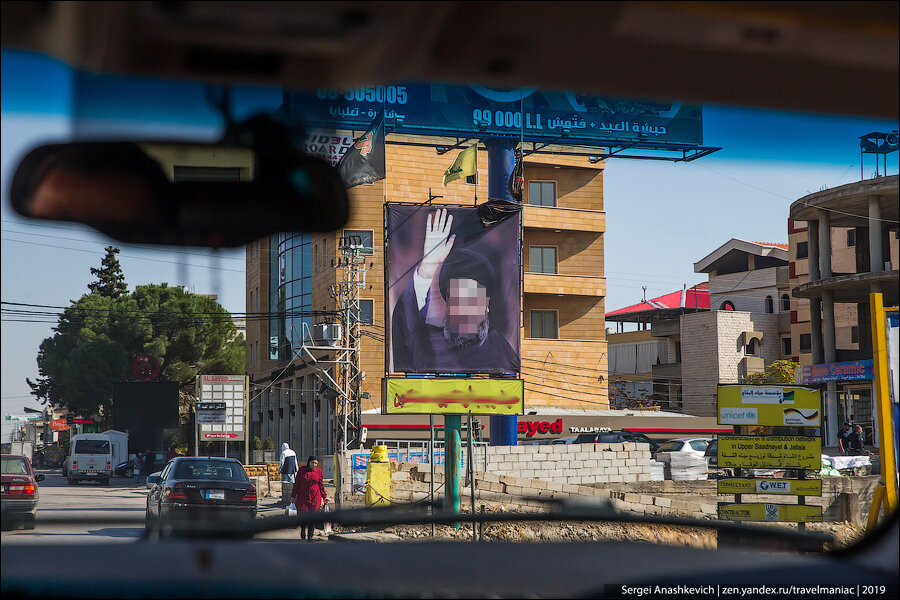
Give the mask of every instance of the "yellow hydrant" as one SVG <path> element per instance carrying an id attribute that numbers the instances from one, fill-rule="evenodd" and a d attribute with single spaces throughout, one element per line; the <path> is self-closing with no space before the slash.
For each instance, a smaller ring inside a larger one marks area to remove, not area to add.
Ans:
<path id="1" fill-rule="evenodd" d="M 366 481 L 365 504 L 369 506 L 390 505 L 391 483 L 390 462 L 386 446 L 374 446 L 368 460 L 366 472 Z"/>

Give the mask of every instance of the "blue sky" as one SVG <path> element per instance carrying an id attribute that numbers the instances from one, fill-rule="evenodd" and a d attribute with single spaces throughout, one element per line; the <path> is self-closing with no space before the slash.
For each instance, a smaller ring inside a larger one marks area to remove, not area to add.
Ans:
<path id="1" fill-rule="evenodd" d="M 789 204 L 812 191 L 860 180 L 858 135 L 899 128 L 896 122 L 818 116 L 707 106 L 704 110 L 704 144 L 723 147 L 722 151 L 690 163 L 623 160 L 609 160 L 603 177 L 607 221 L 605 270 L 608 279 L 607 312 L 640 301 L 644 284 L 650 298 L 705 280 L 693 272 L 692 264 L 732 237 L 759 241 L 786 242 Z M 107 104 L 100 85 L 74 86 L 71 70 L 46 58 L 3 51 L 0 172 L 2 176 L 2 301 L 64 306 L 87 291 L 91 267 L 97 267 L 109 239 L 72 223 L 33 223 L 18 216 L 9 208 L 7 190 L 12 171 L 23 153 L 42 142 L 88 136 L 168 136 L 212 140 L 218 135 L 217 117 L 203 104 L 199 86 L 187 83 L 177 85 L 155 108 L 135 105 L 129 112 Z M 202 249 L 172 250 L 121 246 L 120 260 L 130 288 L 144 283 L 188 284 L 196 293 L 218 293 L 226 310 L 244 312 L 243 250 L 222 251 L 217 255 Z M 2 413 L 20 413 L 23 406 L 33 406 L 24 378 L 37 376 L 35 359 L 40 342 L 51 334 L 51 325 L 2 321 Z M 280 90 L 254 89 L 236 94 L 245 111 L 279 104 Z M 105 115 L 115 108 L 117 119 L 72 119 L 73 110 Z M 139 97 L 152 97 L 144 83 L 135 80 L 128 83 Z M 888 173 L 898 173 L 897 152 L 889 156 Z M 874 174 L 874 158 L 868 156 L 864 170 L 865 178 Z M 6 441 L 10 427 L 4 422 L 2 436 Z"/>

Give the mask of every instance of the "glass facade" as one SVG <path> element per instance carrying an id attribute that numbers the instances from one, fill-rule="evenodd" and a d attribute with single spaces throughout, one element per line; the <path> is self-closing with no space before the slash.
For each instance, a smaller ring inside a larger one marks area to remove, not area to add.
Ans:
<path id="1" fill-rule="evenodd" d="M 280 233 L 270 237 L 270 259 L 269 336 L 269 358 L 283 363 L 292 360 L 292 346 L 296 347 L 300 345 L 304 334 L 310 337 L 313 323 L 310 314 L 311 308 L 311 278 L 313 273 L 311 239 L 310 234 Z"/>

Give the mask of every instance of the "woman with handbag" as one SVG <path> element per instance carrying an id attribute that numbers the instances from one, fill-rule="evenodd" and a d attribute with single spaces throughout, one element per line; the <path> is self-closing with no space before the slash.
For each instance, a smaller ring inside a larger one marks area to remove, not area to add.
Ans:
<path id="1" fill-rule="evenodd" d="M 296 506 L 298 512 L 315 512 L 320 510 L 323 504 L 327 505 L 328 500 L 324 485 L 324 479 L 323 472 L 318 467 L 318 459 L 314 456 L 309 456 L 307 464 L 299 469 L 291 494 L 291 499 Z M 301 525 L 301 539 L 312 540 L 315 527 L 314 523 Z"/>

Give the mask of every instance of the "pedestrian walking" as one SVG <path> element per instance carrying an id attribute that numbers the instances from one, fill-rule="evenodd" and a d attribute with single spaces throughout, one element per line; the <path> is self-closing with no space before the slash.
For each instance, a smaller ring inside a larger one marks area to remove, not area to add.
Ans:
<path id="1" fill-rule="evenodd" d="M 865 442 L 865 434 L 861 425 L 856 424 L 853 429 L 853 433 L 849 439 L 849 449 L 851 454 L 857 456 L 867 454 L 864 448 Z"/>
<path id="2" fill-rule="evenodd" d="M 306 465 L 300 468 L 297 473 L 297 477 L 292 489 L 291 498 L 298 510 L 298 514 L 302 512 L 316 512 L 320 510 L 323 504 L 327 504 L 328 500 L 324 485 L 324 478 L 322 470 L 318 466 L 320 461 L 314 456 L 309 456 Z M 301 525 L 301 539 L 312 540 L 315 528 L 315 523 Z"/>
<path id="3" fill-rule="evenodd" d="M 842 455 L 846 456 L 850 455 L 850 439 L 853 435 L 853 427 L 851 422 L 848 421 L 844 423 L 842 430 L 838 434 L 838 444 Z"/>
<path id="4" fill-rule="evenodd" d="M 133 470 L 135 477 L 135 483 L 138 484 L 140 483 L 140 477 L 143 463 L 141 453 L 136 453 L 133 460 Z"/>
<path id="5" fill-rule="evenodd" d="M 295 477 L 299 469 L 296 453 L 290 448 L 288 443 L 284 442 L 282 445 L 282 450 L 280 459 L 279 472 L 281 475 L 282 481 L 288 483 L 295 483 Z"/>

